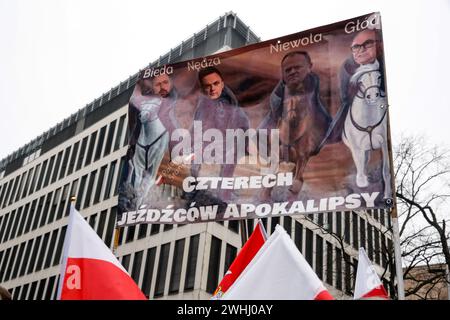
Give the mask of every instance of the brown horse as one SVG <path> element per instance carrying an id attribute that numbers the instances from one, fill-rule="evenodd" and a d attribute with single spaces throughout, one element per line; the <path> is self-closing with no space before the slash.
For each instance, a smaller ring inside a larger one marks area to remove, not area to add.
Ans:
<path id="1" fill-rule="evenodd" d="M 286 95 L 287 88 L 282 81 L 275 87 L 269 99 L 269 112 L 258 128 L 271 130 L 275 129 L 279 129 L 280 145 L 280 164 L 279 171 L 294 171 L 294 177 L 293 185 L 289 189 L 288 199 L 296 199 L 303 186 L 303 174 L 309 158 L 317 154 L 324 142 L 327 131 L 331 122 L 331 117 L 320 100 L 319 93 L 319 77 L 313 73 L 309 73 L 304 82 L 303 91 L 294 95 Z M 271 196 L 272 188 L 266 188 L 260 193 L 258 197 L 260 201 L 266 201 L 272 198 Z"/>
<path id="2" fill-rule="evenodd" d="M 313 92 L 291 97 L 283 102 L 283 107 L 281 116 L 278 122 L 278 126 L 280 137 L 280 160 L 282 161 L 295 163 L 295 169 L 293 185 L 289 189 L 294 196 L 298 195 L 303 185 L 303 173 L 310 157 L 316 155 L 319 151 L 318 147 L 324 138 L 327 131 L 330 120 L 328 115 L 321 110 L 314 102 Z"/>

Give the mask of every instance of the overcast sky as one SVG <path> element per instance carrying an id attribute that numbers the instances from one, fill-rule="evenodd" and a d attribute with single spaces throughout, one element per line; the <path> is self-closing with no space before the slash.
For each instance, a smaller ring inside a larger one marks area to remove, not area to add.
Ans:
<path id="1" fill-rule="evenodd" d="M 446 0 L 412 1 L 324 1 L 320 0 L 302 1 L 198 1 L 78 0 L 74 1 L 54 0 L 0 0 L 0 160 L 89 103 L 189 37 L 225 13 L 233 10 L 263 41 L 376 11 L 380 12 L 382 17 L 389 100 L 391 107 L 391 124 L 394 140 L 401 133 L 426 134 L 434 142 L 450 145 L 450 98 L 450 40 L 450 2 Z"/>

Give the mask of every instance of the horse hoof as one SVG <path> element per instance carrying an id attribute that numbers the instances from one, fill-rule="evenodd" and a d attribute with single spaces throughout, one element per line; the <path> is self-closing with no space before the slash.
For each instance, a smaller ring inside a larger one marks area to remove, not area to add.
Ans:
<path id="1" fill-rule="evenodd" d="M 357 176 L 356 179 L 356 183 L 359 188 L 363 188 L 368 186 L 369 185 L 368 181 L 367 176 Z"/>

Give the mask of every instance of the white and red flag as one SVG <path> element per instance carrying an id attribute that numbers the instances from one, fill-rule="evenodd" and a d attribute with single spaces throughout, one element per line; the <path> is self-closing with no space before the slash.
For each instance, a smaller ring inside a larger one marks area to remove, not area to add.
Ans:
<path id="1" fill-rule="evenodd" d="M 246 242 L 233 262 L 226 273 L 213 295 L 213 299 L 220 299 L 223 295 L 235 281 L 247 266 L 257 253 L 267 239 L 267 234 L 260 220 L 258 222 L 254 230 L 249 238 Z"/>
<path id="2" fill-rule="evenodd" d="M 72 205 L 64 243 L 64 249 L 59 287 L 58 288 L 58 299 L 63 300 L 146 300 L 145 296 L 111 251 L 75 208 Z"/>
<path id="3" fill-rule="evenodd" d="M 223 295 L 223 299 L 227 300 L 333 300 L 333 298 L 299 251 L 285 230 L 279 225 L 277 225 L 274 233 L 270 236 L 235 282 Z"/>
<path id="4" fill-rule="evenodd" d="M 364 249 L 365 248 L 359 248 L 359 256 L 358 265 L 355 283 L 354 299 L 373 298 L 389 299 L 388 295 L 381 281 L 368 257 Z"/>

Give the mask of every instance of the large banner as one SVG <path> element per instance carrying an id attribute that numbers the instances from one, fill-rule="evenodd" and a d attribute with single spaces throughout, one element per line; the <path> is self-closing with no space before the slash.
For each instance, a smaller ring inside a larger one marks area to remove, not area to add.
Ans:
<path id="1" fill-rule="evenodd" d="M 129 102 L 129 148 L 119 188 L 119 209 L 118 226 L 146 223 L 186 223 L 364 209 L 385 208 L 392 202 L 392 195 L 387 126 L 387 104 L 380 14 L 373 13 L 364 16 L 209 56 L 178 63 L 149 68 L 142 71 Z"/>

